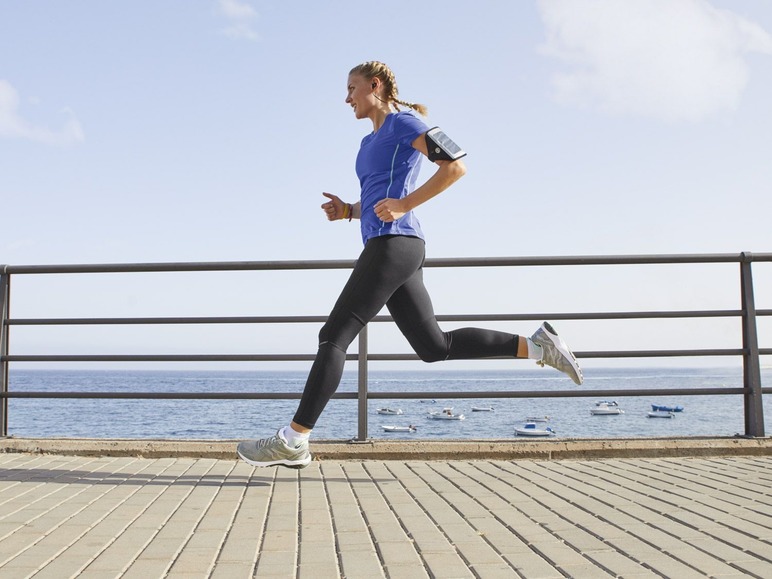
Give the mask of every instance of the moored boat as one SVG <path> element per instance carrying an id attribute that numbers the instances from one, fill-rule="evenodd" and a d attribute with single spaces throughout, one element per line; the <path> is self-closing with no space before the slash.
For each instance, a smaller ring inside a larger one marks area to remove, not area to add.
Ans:
<path id="1" fill-rule="evenodd" d="M 415 432 L 417 429 L 417 427 L 412 425 L 407 426 L 403 426 L 383 425 L 382 428 L 387 432 Z"/>
<path id="2" fill-rule="evenodd" d="M 673 413 L 675 412 L 658 410 L 655 410 L 647 412 L 647 417 L 652 418 L 674 418 L 675 414 Z"/>
<path id="3" fill-rule="evenodd" d="M 402 410 L 398 408 L 397 409 L 387 408 L 379 408 L 377 411 L 378 414 L 385 415 L 399 415 L 404 414 Z"/>
<path id="4" fill-rule="evenodd" d="M 651 407 L 654 412 L 660 411 L 665 412 L 682 412 L 685 408 L 682 406 L 674 406 L 658 405 L 652 404 Z"/>
<path id="5" fill-rule="evenodd" d="M 464 420 L 465 416 L 462 414 L 453 414 L 453 408 L 445 408 L 441 411 L 428 412 L 428 417 L 432 419 L 439 420 Z"/>
<path id="6" fill-rule="evenodd" d="M 616 405 L 612 406 L 604 402 L 603 402 L 596 405 L 596 407 L 590 409 L 591 415 L 619 415 L 625 412 Z"/>
<path id="7" fill-rule="evenodd" d="M 528 422 L 521 427 L 515 427 L 515 434 L 521 436 L 542 437 L 555 436 L 555 431 L 550 427 L 538 428 L 536 423 L 532 422 Z"/>
<path id="8" fill-rule="evenodd" d="M 494 408 L 491 406 L 481 407 L 477 406 L 473 406 L 472 409 L 473 412 L 487 412 L 494 411 Z"/>

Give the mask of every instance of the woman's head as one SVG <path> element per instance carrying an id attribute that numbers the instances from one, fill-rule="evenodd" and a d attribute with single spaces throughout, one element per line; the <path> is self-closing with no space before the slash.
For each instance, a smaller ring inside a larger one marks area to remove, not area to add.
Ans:
<path id="1" fill-rule="evenodd" d="M 360 77 L 367 81 L 374 94 L 378 100 L 385 103 L 390 106 L 394 106 L 395 110 L 400 110 L 400 105 L 414 110 L 420 114 L 425 116 L 428 111 L 425 105 L 403 101 L 398 98 L 398 89 L 395 77 L 392 71 L 386 64 L 376 61 L 368 61 L 354 67 L 349 74 L 349 79 L 353 76 Z"/>

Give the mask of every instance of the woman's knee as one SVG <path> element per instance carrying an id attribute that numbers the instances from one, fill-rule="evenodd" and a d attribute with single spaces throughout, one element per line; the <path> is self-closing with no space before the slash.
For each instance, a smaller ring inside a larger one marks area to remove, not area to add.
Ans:
<path id="1" fill-rule="evenodd" d="M 447 360 L 447 355 L 442 355 L 438 352 L 432 352 L 430 353 L 419 353 L 419 356 L 422 361 L 428 363 L 432 363 Z"/>
<path id="2" fill-rule="evenodd" d="M 427 344 L 414 345 L 414 349 L 416 353 L 423 362 L 430 363 L 447 360 L 449 349 L 445 343 L 433 342 L 435 343 Z"/>
<path id="3" fill-rule="evenodd" d="M 318 337 L 318 345 L 320 349 L 324 346 L 332 346 L 342 350 L 346 351 L 348 344 L 340 344 L 340 339 L 336 332 L 332 331 L 328 324 L 325 324 L 320 331 Z"/>
<path id="4" fill-rule="evenodd" d="M 325 344 L 329 344 L 345 352 L 364 326 L 355 319 L 350 319 L 343 323 L 334 323 L 330 321 L 324 324 L 319 333 L 319 347 Z"/>

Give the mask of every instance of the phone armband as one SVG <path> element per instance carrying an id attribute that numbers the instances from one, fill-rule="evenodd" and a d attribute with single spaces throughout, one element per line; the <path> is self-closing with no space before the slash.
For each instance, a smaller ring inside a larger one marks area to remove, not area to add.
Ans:
<path id="1" fill-rule="evenodd" d="M 454 161 L 468 154 L 463 150 L 438 127 L 434 127 L 425 134 L 425 139 L 427 147 L 428 157 L 432 162 L 440 160 Z"/>

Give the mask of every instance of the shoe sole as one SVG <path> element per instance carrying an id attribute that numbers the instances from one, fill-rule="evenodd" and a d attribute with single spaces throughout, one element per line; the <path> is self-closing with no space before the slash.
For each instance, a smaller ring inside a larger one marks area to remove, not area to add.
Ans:
<path id="1" fill-rule="evenodd" d="M 545 336 L 551 341 L 553 345 L 569 362 L 578 378 L 578 382 L 571 377 L 573 382 L 579 385 L 583 384 L 583 375 L 576 359 L 572 351 L 565 345 L 560 343 L 563 341 L 556 335 L 545 329 Z"/>
<path id="2" fill-rule="evenodd" d="M 279 466 L 283 466 L 287 468 L 298 469 L 304 468 L 311 462 L 312 458 L 309 456 L 307 460 L 292 461 L 284 459 L 278 459 L 280 460 L 262 462 L 253 460 L 246 457 L 237 450 L 237 454 L 240 459 L 251 465 L 259 467 Z"/>

